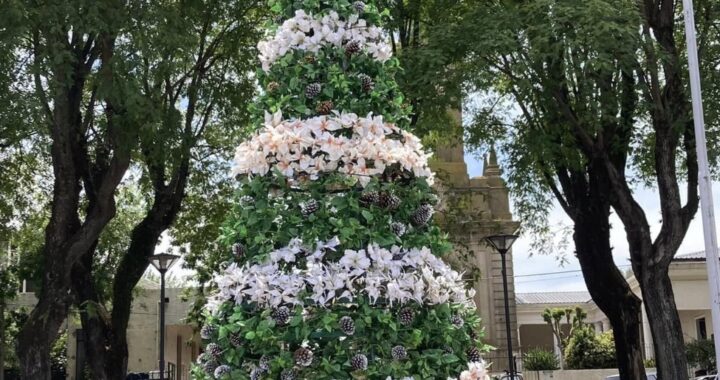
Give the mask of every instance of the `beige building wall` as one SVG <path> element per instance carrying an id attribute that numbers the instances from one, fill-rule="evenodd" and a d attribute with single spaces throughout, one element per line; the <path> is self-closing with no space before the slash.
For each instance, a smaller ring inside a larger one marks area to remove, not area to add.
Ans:
<path id="1" fill-rule="evenodd" d="M 159 307 L 160 291 L 154 284 L 144 281 L 137 287 L 127 331 L 128 341 L 128 372 L 144 373 L 158 370 L 159 366 L 158 350 L 159 346 Z M 191 325 L 184 323 L 192 304 L 181 299 L 183 288 L 168 288 L 166 292 L 166 317 L 165 340 L 165 363 L 177 369 L 175 380 L 183 380 L 190 379 L 189 370 L 198 355 L 200 339 Z M 77 348 L 78 336 L 81 332 L 78 319 L 74 318 L 70 322 L 68 330 L 68 380 L 79 380 L 83 378 L 78 375 L 78 360 L 82 360 Z"/>
<path id="2" fill-rule="evenodd" d="M 437 173 L 438 181 L 437 189 L 441 199 L 436 218 L 444 230 L 448 232 L 456 250 L 448 259 L 449 263 L 458 270 L 475 276 L 475 299 L 485 332 L 484 341 L 497 349 L 487 357 L 494 362 L 493 368 L 498 369 L 508 368 L 506 354 L 506 327 L 501 269 L 501 256 L 492 248 L 485 243 L 484 238 L 489 235 L 501 233 L 514 233 L 520 225 L 511 216 L 507 187 L 501 177 L 494 153 L 485 162 L 483 176 L 470 178 L 464 158 L 464 151 L 461 142 L 453 146 L 437 149 L 432 166 Z M 513 347 L 517 347 L 517 329 L 513 277 L 512 251 L 507 256 L 507 268 L 509 293 L 511 336 Z"/>

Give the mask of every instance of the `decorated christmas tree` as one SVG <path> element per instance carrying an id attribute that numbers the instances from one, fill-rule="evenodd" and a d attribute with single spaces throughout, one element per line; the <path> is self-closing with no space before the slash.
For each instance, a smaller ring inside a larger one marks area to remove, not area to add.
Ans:
<path id="1" fill-rule="evenodd" d="M 278 17 L 259 47 L 261 66 L 257 76 L 265 90 L 254 107 L 265 112 L 264 125 L 237 148 L 234 173 L 242 183 L 236 204 L 222 233 L 231 249 L 219 265 L 214 281 L 217 289 L 207 305 L 206 321 L 200 332 L 206 346 L 193 372 L 195 378 L 210 379 L 486 379 L 485 365 L 479 354 L 487 348 L 478 340 L 481 332 L 471 292 L 461 274 L 449 268 L 440 257 L 451 249 L 443 233 L 431 222 L 437 198 L 432 192 L 433 174 L 428 166 L 428 155 L 417 138 L 407 131 L 407 109 L 393 76 L 398 67 L 380 24 L 384 14 L 371 2 L 336 0 L 275 0 L 271 4 Z"/>

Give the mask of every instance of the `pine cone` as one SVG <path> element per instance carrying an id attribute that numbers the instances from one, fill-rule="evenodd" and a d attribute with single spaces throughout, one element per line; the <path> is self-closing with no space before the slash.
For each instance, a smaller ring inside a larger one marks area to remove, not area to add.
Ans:
<path id="1" fill-rule="evenodd" d="M 364 13 L 365 9 L 366 6 L 364 2 L 360 1 L 357 1 L 352 4 L 356 12 L 360 13 Z"/>
<path id="2" fill-rule="evenodd" d="M 379 200 L 379 195 L 377 192 L 371 191 L 369 192 L 363 192 L 360 197 L 359 200 L 360 204 L 366 207 L 369 207 L 370 205 L 377 204 Z"/>
<path id="3" fill-rule="evenodd" d="M 384 192 L 379 195 L 378 203 L 377 201 L 379 207 L 385 208 L 389 210 L 394 210 L 398 208 L 402 200 L 397 196 L 391 193 Z"/>
<path id="4" fill-rule="evenodd" d="M 361 85 L 362 91 L 367 92 L 371 92 L 374 88 L 374 83 L 371 77 L 365 74 L 359 74 L 358 76 L 361 82 Z"/>
<path id="5" fill-rule="evenodd" d="M 427 204 L 422 204 L 411 216 L 411 221 L 414 225 L 419 227 L 425 225 L 431 218 L 434 212 L 433 207 Z"/>
<path id="6" fill-rule="evenodd" d="M 391 224 L 391 228 L 394 234 L 399 237 L 403 236 L 406 233 L 407 227 L 404 223 L 398 222 L 394 222 Z"/>
<path id="7" fill-rule="evenodd" d="M 361 50 L 361 45 L 359 41 L 355 40 L 350 40 L 345 46 L 345 53 L 347 57 L 349 57 L 357 53 Z"/>
<path id="8" fill-rule="evenodd" d="M 290 315 L 290 310 L 285 306 L 280 306 L 272 311 L 271 316 L 271 318 L 275 321 L 277 326 L 282 326 L 288 323 Z"/>
<path id="9" fill-rule="evenodd" d="M 301 347 L 296 350 L 293 355 L 296 364 L 301 366 L 306 367 L 311 365 L 313 360 L 313 352 L 305 347 Z"/>
<path id="10" fill-rule="evenodd" d="M 403 326 L 407 326 L 411 325 L 415 317 L 414 312 L 411 308 L 407 307 L 406 307 L 402 309 L 401 309 L 398 314 L 398 320 Z"/>
<path id="11" fill-rule="evenodd" d="M 270 368 L 270 359 L 268 356 L 264 355 L 262 355 L 259 361 L 259 365 L 258 363 L 259 369 L 260 369 L 265 372 L 269 370 Z"/>
<path id="12" fill-rule="evenodd" d="M 471 329 L 468 334 L 472 342 L 473 340 L 473 342 L 477 341 L 478 337 L 477 332 L 476 334 L 475 330 Z"/>
<path id="13" fill-rule="evenodd" d="M 264 371 L 263 371 L 259 368 L 253 368 L 250 373 L 250 380 L 260 380 Z"/>
<path id="14" fill-rule="evenodd" d="M 340 320 L 339 323 L 341 331 L 347 335 L 353 335 L 355 331 L 355 325 L 354 321 L 351 317 L 347 316 L 343 316 Z"/>
<path id="15" fill-rule="evenodd" d="M 278 82 L 273 81 L 269 83 L 268 82 L 267 89 L 266 87 L 268 93 L 272 93 L 279 89 L 280 86 Z"/>
<path id="16" fill-rule="evenodd" d="M 211 339 L 216 332 L 217 330 L 216 326 L 210 325 L 205 325 L 201 328 L 200 333 L 201 340 L 202 339 L 207 340 Z"/>
<path id="17" fill-rule="evenodd" d="M 327 100 L 320 103 L 316 106 L 316 112 L 321 115 L 326 115 L 331 113 L 334 108 L 334 105 L 332 101 Z"/>
<path id="18" fill-rule="evenodd" d="M 220 379 L 224 376 L 229 374 L 232 370 L 230 366 L 226 365 L 219 365 L 214 371 L 214 376 L 216 379 Z"/>
<path id="19" fill-rule="evenodd" d="M 351 366 L 353 370 L 366 370 L 368 366 L 368 360 L 365 354 L 357 354 L 351 358 L 350 361 Z"/>
<path id="20" fill-rule="evenodd" d="M 480 353 L 477 347 L 473 347 L 466 351 L 468 363 L 469 362 L 480 362 L 481 358 Z"/>
<path id="21" fill-rule="evenodd" d="M 238 260 L 242 259 L 245 255 L 246 254 L 246 250 L 245 246 L 241 243 L 237 242 L 233 244 L 232 248 L 232 252 L 235 259 Z"/>
<path id="22" fill-rule="evenodd" d="M 462 317 L 456 314 L 450 317 L 450 321 L 454 326 L 458 328 L 462 328 L 464 325 L 464 321 Z"/>
<path id="23" fill-rule="evenodd" d="M 316 212 L 320 207 L 320 205 L 316 200 L 312 199 L 302 204 L 301 205 L 301 212 L 304 217 L 307 217 Z"/>
<path id="24" fill-rule="evenodd" d="M 296 380 L 297 376 L 297 372 L 293 369 L 286 369 L 281 372 L 280 376 L 280 380 Z"/>
<path id="25" fill-rule="evenodd" d="M 392 348 L 391 351 L 392 358 L 397 361 L 401 361 L 406 359 L 407 357 L 407 352 L 404 346 L 399 345 Z"/>
<path id="26" fill-rule="evenodd" d="M 307 85 L 305 90 L 305 94 L 306 98 L 310 99 L 314 98 L 320 94 L 322 89 L 322 87 L 320 83 L 312 83 L 308 85 Z"/>
<path id="27" fill-rule="evenodd" d="M 230 334 L 229 339 L 230 342 L 233 347 L 240 347 L 242 344 L 243 343 L 241 335 L 238 333 L 232 333 L 234 334 Z"/>
<path id="28" fill-rule="evenodd" d="M 214 375 L 215 370 L 218 366 L 217 362 L 213 360 L 210 360 L 203 363 L 202 367 L 205 372 L 209 375 Z"/>
<path id="29" fill-rule="evenodd" d="M 216 359 L 222 355 L 222 349 L 218 344 L 214 343 L 209 343 L 206 347 L 206 351 L 212 358 Z"/>

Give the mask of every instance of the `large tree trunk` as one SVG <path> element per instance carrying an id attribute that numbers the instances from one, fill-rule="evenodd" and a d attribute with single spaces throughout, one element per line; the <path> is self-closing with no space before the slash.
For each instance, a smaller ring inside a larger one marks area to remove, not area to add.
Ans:
<path id="1" fill-rule="evenodd" d="M 109 340 L 107 327 L 108 319 L 104 304 L 96 290 L 92 272 L 92 266 L 96 245 L 94 245 L 73 268 L 73 289 L 76 299 L 76 306 L 80 311 L 80 319 L 82 327 L 82 332 L 85 343 L 85 363 L 94 380 L 106 380 L 103 365 L 106 361 L 106 350 Z"/>
<path id="2" fill-rule="evenodd" d="M 87 37 L 68 40 L 69 31 L 64 32 L 60 29 L 45 30 L 41 28 L 32 37 L 35 48 L 35 57 L 43 58 L 45 44 L 60 47 L 62 53 L 76 58 L 70 61 L 52 59 L 46 73 L 51 102 L 47 98 L 38 69 L 35 75 L 36 90 L 43 105 L 52 140 L 51 151 L 54 181 L 50 221 L 46 227 L 43 251 L 42 286 L 37 303 L 19 333 L 18 353 L 23 380 L 46 380 L 51 378 L 50 351 L 64 320 L 68 317 L 68 308 L 72 304 L 73 268 L 93 248 L 106 225 L 115 215 L 116 209 L 114 193 L 129 165 L 136 130 L 127 123 L 117 123 L 123 112 L 120 95 L 103 97 L 107 134 L 114 137 L 122 130 L 123 139 L 109 138 L 103 149 L 92 150 L 90 139 L 85 132 L 88 121 L 83 119 L 83 99 L 86 89 L 86 81 L 92 67 L 99 64 L 99 75 L 110 86 L 114 83 L 112 61 L 114 49 L 114 38 L 107 29 L 97 34 L 89 33 Z M 90 200 L 90 206 L 85 208 L 84 219 L 80 221 L 81 195 Z M 118 12 L 123 7 L 118 3 Z"/>
<path id="3" fill-rule="evenodd" d="M 189 155 L 178 168 L 168 185 L 156 183 L 155 195 L 153 206 L 142 221 L 132 230 L 130 245 L 121 259 L 113 281 L 112 310 L 109 315 L 101 313 L 95 316 L 85 315 L 81 320 L 86 339 L 95 343 L 86 345 L 86 354 L 88 358 L 98 360 L 90 368 L 95 379 L 124 380 L 126 376 L 128 363 L 128 351 L 127 332 L 132 306 L 134 288 L 149 265 L 149 261 L 162 234 L 172 223 L 180 210 L 189 171 Z M 98 310 L 105 311 L 98 294 L 88 287 L 81 287 L 93 280 L 88 270 L 80 270 L 79 273 L 86 273 L 89 277 L 76 283 L 77 304 L 81 305 L 88 302 L 98 303 Z M 92 252 L 88 259 L 92 259 Z"/>
<path id="4" fill-rule="evenodd" d="M 609 222 L 607 218 L 592 218 L 591 214 L 584 223 L 576 223 L 574 237 L 578 257 L 586 284 L 593 300 L 608 318 L 613 329 L 618 367 L 621 380 L 645 380 L 645 371 L 642 352 L 640 329 L 641 301 L 631 290 L 625 279 L 613 262 L 609 236 L 604 236 L 609 229 Z"/>
<path id="5" fill-rule="evenodd" d="M 643 360 L 640 331 L 641 301 L 632 291 L 623 275 L 614 264 L 610 239 L 610 207 L 607 190 L 608 186 L 605 176 L 598 172 L 598 168 L 590 168 L 590 189 L 577 189 L 575 198 L 576 210 L 573 215 L 574 225 L 574 239 L 577 255 L 587 287 L 593 300 L 609 319 L 614 333 L 617 363 L 621 380 L 645 380 L 645 370 Z"/>
<path id="6" fill-rule="evenodd" d="M 168 227 L 160 228 L 149 224 L 146 219 L 133 230 L 131 243 L 126 254 L 121 262 L 116 275 L 113 288 L 113 307 L 111 319 L 112 323 L 112 338 L 105 367 L 108 379 L 117 380 L 124 380 L 127 369 L 128 354 L 127 327 L 129 322 L 133 297 L 132 291 L 149 264 L 149 258 L 153 255 L 155 247 L 162 233 Z"/>
<path id="7" fill-rule="evenodd" d="M 663 270 L 646 270 L 640 280 L 644 304 L 648 315 L 653 317 L 648 319 L 653 337 L 659 337 L 654 340 L 655 357 L 658 364 L 658 379 L 688 379 L 688 369 L 684 354 L 685 348 L 680 320 L 675 302 L 671 281 L 668 274 L 668 269 Z"/>
<path id="8" fill-rule="evenodd" d="M 62 324 L 66 317 L 67 306 L 68 302 L 68 296 L 67 291 L 62 291 L 63 287 L 55 285 L 54 281 L 48 281 L 41 292 L 38 302 L 20 331 L 18 337 L 18 354 L 22 378 L 26 380 L 51 380 L 51 368 L 50 349 L 57 338 Z"/>

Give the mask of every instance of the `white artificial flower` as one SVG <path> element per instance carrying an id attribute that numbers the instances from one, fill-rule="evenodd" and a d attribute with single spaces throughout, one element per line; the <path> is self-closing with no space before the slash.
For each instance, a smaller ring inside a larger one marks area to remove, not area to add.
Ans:
<path id="1" fill-rule="evenodd" d="M 475 362 L 468 363 L 468 370 L 464 371 L 460 374 L 459 380 L 488 380 L 489 378 L 485 361 Z"/>
<path id="2" fill-rule="evenodd" d="M 325 242 L 316 240 L 314 247 L 306 247 L 301 239 L 295 238 L 286 246 L 270 252 L 268 262 L 241 266 L 231 264 L 213 279 L 218 289 L 211 297 L 210 312 L 216 311 L 223 302 L 242 304 L 247 302 L 256 303 L 262 307 L 274 307 L 284 304 L 303 304 L 307 302 L 324 307 L 336 302 L 350 302 L 359 295 L 366 295 L 372 305 L 380 299 L 387 300 L 391 305 L 412 302 L 431 305 L 450 302 L 474 308 L 473 291 L 466 290 L 462 276 L 436 257 L 426 248 L 405 249 L 395 246 L 390 249 L 380 247 L 376 244 L 370 244 L 363 250 L 343 250 L 340 262 L 324 262 L 324 251 L 329 250 L 336 251 L 340 244 L 339 238 L 335 237 Z M 313 252 L 304 256 L 308 260 L 305 268 L 281 266 L 282 262 L 291 263 L 297 261 L 303 252 Z M 403 259 L 393 259 L 394 255 Z"/>
<path id="3" fill-rule="evenodd" d="M 376 60 L 383 62 L 387 61 L 391 56 L 392 50 L 380 28 L 376 26 L 367 27 L 367 22 L 356 14 L 351 15 L 347 21 L 343 21 L 336 12 L 322 17 L 315 17 L 304 12 L 296 12 L 293 17 L 283 22 L 273 36 L 268 39 L 259 42 L 257 46 L 262 68 L 265 72 L 269 71 L 273 64 L 289 52 L 296 49 L 314 52 L 318 51 L 324 46 L 328 45 L 341 46 L 344 41 L 356 40 L 365 44 L 365 51 Z M 315 33 L 311 36 L 309 35 L 311 30 Z"/>
<path id="4" fill-rule="evenodd" d="M 363 118 L 351 113 L 335 113 L 329 116 L 320 116 L 302 120 L 282 120 L 282 115 L 277 112 L 273 114 L 266 113 L 265 127 L 249 140 L 241 144 L 236 150 L 233 175 L 266 175 L 273 167 L 291 181 L 295 181 L 298 174 L 309 175 L 315 179 L 321 174 L 335 171 L 356 177 L 362 186 L 366 186 L 374 176 L 382 174 L 389 165 L 400 164 L 402 168 L 418 177 L 425 177 L 430 184 L 435 178 L 427 163 L 431 154 L 426 153 L 413 136 L 404 132 L 404 141 L 386 138 L 386 134 L 399 132 L 396 126 L 384 122 L 381 117 L 370 114 Z M 335 136 L 332 132 L 342 129 L 352 129 L 352 136 Z"/>
<path id="5" fill-rule="evenodd" d="M 339 263 L 344 266 L 344 269 L 351 270 L 352 275 L 359 275 L 365 272 L 365 271 L 370 265 L 370 261 L 367 256 L 364 250 L 355 251 L 353 250 L 346 250 L 343 256 L 340 260 Z"/>

